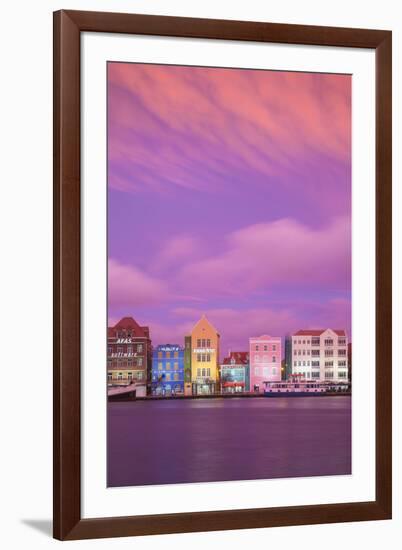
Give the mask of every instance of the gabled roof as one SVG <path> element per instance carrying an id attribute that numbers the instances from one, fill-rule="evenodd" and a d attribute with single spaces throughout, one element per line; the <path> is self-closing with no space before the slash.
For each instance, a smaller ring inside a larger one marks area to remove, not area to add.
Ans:
<path id="1" fill-rule="evenodd" d="M 294 335 L 295 336 L 319 336 L 327 330 L 331 330 L 337 334 L 339 336 L 346 336 L 346 334 L 345 330 L 341 329 L 305 329 L 297 331 Z"/>
<path id="2" fill-rule="evenodd" d="M 117 324 L 112 327 L 108 327 L 108 336 L 111 337 L 115 336 L 115 332 L 118 330 L 125 330 L 130 329 L 133 333 L 134 336 L 148 338 L 149 336 L 149 327 L 145 326 L 143 327 L 138 324 L 132 317 L 123 317 Z"/>
<path id="3" fill-rule="evenodd" d="M 236 364 L 244 364 L 244 365 L 248 364 L 249 360 L 249 354 L 250 353 L 242 351 L 244 352 L 230 352 L 228 357 L 224 357 L 222 365 L 230 365 L 233 358 L 236 362 Z"/>
<path id="4" fill-rule="evenodd" d="M 208 320 L 205 314 L 203 314 L 201 318 L 197 321 L 193 328 L 191 332 L 193 332 L 198 325 L 203 322 L 204 322 L 210 326 L 213 330 L 214 331 L 219 335 L 219 333 L 212 323 Z"/>

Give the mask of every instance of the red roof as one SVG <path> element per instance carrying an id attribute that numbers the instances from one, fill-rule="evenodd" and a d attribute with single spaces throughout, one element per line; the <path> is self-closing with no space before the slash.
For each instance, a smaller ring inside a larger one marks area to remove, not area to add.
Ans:
<path id="1" fill-rule="evenodd" d="M 227 365 L 231 364 L 231 360 L 234 359 L 237 365 L 238 364 L 244 364 L 244 365 L 248 364 L 249 360 L 249 353 L 247 352 L 230 352 L 228 357 L 225 357 L 222 364 Z"/>
<path id="2" fill-rule="evenodd" d="M 130 329 L 132 332 L 134 337 L 140 337 L 149 338 L 149 327 L 145 326 L 141 326 L 131 317 L 123 317 L 117 324 L 112 327 L 108 327 L 108 337 L 115 337 L 117 331 Z"/>
<path id="3" fill-rule="evenodd" d="M 323 333 L 329 329 L 312 329 L 310 330 L 300 330 L 293 334 L 296 336 L 319 336 Z M 339 336 L 346 336 L 346 334 L 345 330 L 337 329 L 330 329 L 334 332 Z"/>

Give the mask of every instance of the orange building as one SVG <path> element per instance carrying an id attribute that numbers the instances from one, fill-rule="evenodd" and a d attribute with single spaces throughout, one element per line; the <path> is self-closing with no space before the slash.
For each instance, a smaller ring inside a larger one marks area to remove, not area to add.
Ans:
<path id="1" fill-rule="evenodd" d="M 219 348 L 220 336 L 216 329 L 207 319 L 204 314 L 201 319 L 195 325 L 191 333 L 191 368 L 192 390 L 193 395 L 214 393 L 218 390 L 219 384 Z"/>

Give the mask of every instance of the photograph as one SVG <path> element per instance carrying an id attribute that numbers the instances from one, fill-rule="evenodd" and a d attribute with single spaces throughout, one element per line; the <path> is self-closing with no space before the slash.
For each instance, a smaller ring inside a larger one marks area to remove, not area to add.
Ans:
<path id="1" fill-rule="evenodd" d="M 351 187 L 352 75 L 239 68 L 170 65 L 108 61 L 107 66 L 107 242 L 108 280 L 105 382 L 107 389 L 107 487 L 112 487 L 324 476 L 352 475 L 351 421 L 352 365 L 352 273 L 351 250 L 352 226 Z"/>

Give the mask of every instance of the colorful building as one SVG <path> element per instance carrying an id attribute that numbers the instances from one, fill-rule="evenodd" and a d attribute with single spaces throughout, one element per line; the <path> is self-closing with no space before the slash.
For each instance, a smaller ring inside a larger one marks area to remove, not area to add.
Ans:
<path id="1" fill-rule="evenodd" d="M 191 333 L 191 373 L 192 395 L 205 394 L 209 394 L 217 392 L 219 388 L 219 351 L 220 335 L 211 323 L 207 319 L 204 314 L 201 319 L 195 325 Z"/>
<path id="2" fill-rule="evenodd" d="M 148 385 L 152 359 L 152 352 L 149 328 L 145 326 L 141 326 L 131 317 L 124 317 L 117 324 L 112 327 L 108 327 L 107 362 L 108 386 L 127 385 L 136 382 L 145 386 Z"/>
<path id="3" fill-rule="evenodd" d="M 184 349 L 178 345 L 165 344 L 157 346 L 153 351 L 152 364 L 152 371 L 151 382 L 152 394 L 157 395 L 175 395 L 183 393 L 184 389 Z"/>
<path id="4" fill-rule="evenodd" d="M 191 374 L 192 376 L 191 369 L 191 359 L 192 353 L 191 340 L 191 336 L 185 336 L 184 341 L 184 391 L 185 395 L 191 395 L 192 393 Z"/>
<path id="5" fill-rule="evenodd" d="M 249 342 L 250 346 L 250 391 L 260 393 L 264 392 L 264 382 L 272 382 L 281 380 L 281 338 L 267 335 L 250 338 Z"/>
<path id="6" fill-rule="evenodd" d="M 292 335 L 292 374 L 300 376 L 305 379 L 311 379 L 332 382 L 348 382 L 348 338 L 345 330 L 326 329 L 308 330 L 300 330 Z"/>
<path id="7" fill-rule="evenodd" d="M 224 358 L 220 366 L 220 377 L 221 393 L 234 393 L 249 392 L 249 352 L 229 352 L 229 356 Z"/>

